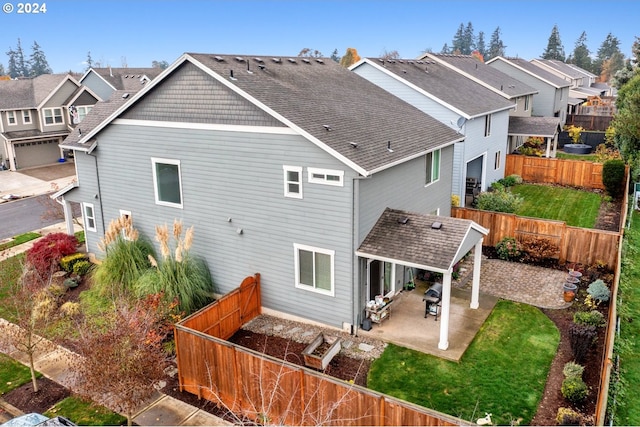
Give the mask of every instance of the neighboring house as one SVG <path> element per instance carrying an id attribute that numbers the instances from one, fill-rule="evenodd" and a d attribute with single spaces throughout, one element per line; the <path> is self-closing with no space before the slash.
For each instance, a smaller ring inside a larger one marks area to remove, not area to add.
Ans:
<path id="1" fill-rule="evenodd" d="M 515 107 L 515 104 L 494 91 L 438 62 L 429 59 L 423 60 L 385 60 L 370 58 L 365 58 L 350 67 L 352 71 L 423 111 L 453 129 L 465 135 L 465 139 L 455 145 L 453 164 L 453 183 L 452 194 L 460 196 L 460 206 L 469 205 L 478 192 L 488 189 L 491 182 L 504 178 L 504 165 L 507 152 L 507 135 L 509 120 L 509 110 Z M 469 182 L 469 197 L 467 197 L 467 182 Z"/>
<path id="2" fill-rule="evenodd" d="M 488 65 L 501 71 L 535 88 L 539 92 L 533 97 L 532 112 L 532 116 L 541 117 L 558 117 L 562 127 L 566 122 L 566 116 L 568 108 L 570 83 L 557 75 L 535 65 L 527 60 L 519 58 L 514 58 L 496 57 L 487 62 Z"/>
<path id="3" fill-rule="evenodd" d="M 450 55 L 426 53 L 423 57 L 438 61 L 452 69 L 496 92 L 508 100 L 516 103 L 516 108 L 511 111 L 508 134 L 508 152 L 513 152 L 526 142 L 529 137 L 543 137 L 546 146 L 545 157 L 555 157 L 556 153 L 558 136 L 561 129 L 560 118 L 549 126 L 552 121 L 532 116 L 532 98 L 536 97 L 539 92 L 537 88 L 480 61 L 476 57 L 468 55 Z M 524 136 L 521 132 L 526 129 L 529 133 Z"/>
<path id="4" fill-rule="evenodd" d="M 500 95 L 509 101 L 515 104 L 515 108 L 510 112 L 510 116 L 525 117 L 530 117 L 532 114 L 532 99 L 538 92 L 537 88 L 529 85 L 495 68 L 490 67 L 473 56 L 469 55 L 452 55 L 425 53 L 421 59 L 429 58 L 442 64 L 491 90 Z"/>
<path id="5" fill-rule="evenodd" d="M 80 79 L 80 83 L 90 88 L 103 99 L 108 99 L 116 90 L 124 90 L 134 93 L 140 90 L 153 79 L 159 75 L 163 70 L 159 68 L 115 68 L 110 67 L 106 68 L 90 68 Z"/>
<path id="6" fill-rule="evenodd" d="M 474 246 L 479 255 L 485 230 L 471 222 L 431 214 L 449 215 L 454 144 L 464 139 L 461 134 L 328 59 L 219 56 L 204 54 L 185 54 L 129 100 L 116 96 L 109 102 L 125 102 L 115 110 L 104 102 L 96 107 L 114 111 L 98 125 L 79 136 L 77 128 L 61 146 L 75 151 L 79 185 L 57 195 L 66 202 L 82 202 L 88 251 L 102 257 L 97 245 L 109 221 L 127 214 L 141 234 L 152 240 L 155 226 L 179 220 L 196 229 L 191 253 L 205 259 L 221 294 L 234 289 L 248 275 L 260 272 L 263 309 L 355 332 L 364 319 L 366 303 L 378 294 L 395 295 L 410 278 L 410 268 L 428 268 L 442 273 L 444 282 L 440 348 L 448 348 L 448 309 L 446 303 L 454 264 Z M 389 207 L 403 217 L 407 232 L 418 228 L 433 235 L 430 240 L 406 241 L 394 233 L 388 236 L 389 252 L 356 251 Z M 478 308 L 479 259 L 477 254 L 478 275 L 474 275 L 471 307 Z M 436 224 L 440 218 L 442 227 L 425 230 L 424 224 Z"/>
<path id="7" fill-rule="evenodd" d="M 99 98 L 95 93 L 83 86 L 69 74 L 45 74 L 34 78 L 0 81 L 0 133 L 1 137 L 0 162 L 6 168 L 13 170 L 55 163 L 65 155 L 58 146 L 69 133 L 72 126 L 83 118 L 79 114 L 78 107 L 86 113 Z"/>
<path id="8" fill-rule="evenodd" d="M 561 61 L 544 59 L 532 59 L 531 63 L 552 73 L 562 78 L 570 83 L 570 97 L 584 101 L 592 96 L 604 96 L 606 91 L 599 88 L 592 87 L 597 76 L 572 64 L 567 64 Z"/>

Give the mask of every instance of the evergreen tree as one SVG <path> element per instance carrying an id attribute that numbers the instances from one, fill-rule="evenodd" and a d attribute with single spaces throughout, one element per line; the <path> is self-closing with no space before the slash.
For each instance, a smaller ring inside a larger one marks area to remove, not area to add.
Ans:
<path id="1" fill-rule="evenodd" d="M 487 54 L 487 50 L 484 38 L 484 32 L 481 30 L 478 34 L 476 45 L 476 49 L 483 57 Z"/>
<path id="2" fill-rule="evenodd" d="M 462 53 L 462 52 L 464 45 L 464 27 L 463 23 L 460 23 L 459 27 L 455 34 L 452 42 L 451 53 Z"/>
<path id="3" fill-rule="evenodd" d="M 87 53 L 86 65 L 87 64 L 86 70 L 88 70 L 93 67 L 93 61 L 91 56 L 91 52 L 89 50 Z"/>
<path id="4" fill-rule="evenodd" d="M 490 40 L 489 48 L 487 54 L 488 55 L 484 55 L 486 61 L 499 56 L 504 56 L 506 47 L 503 43 L 500 37 L 500 27 L 497 27 L 492 34 Z"/>
<path id="5" fill-rule="evenodd" d="M 339 63 L 341 58 L 338 54 L 338 51 L 336 47 L 331 55 L 331 59 L 335 62 Z"/>
<path id="6" fill-rule="evenodd" d="M 468 21 L 468 23 L 464 30 L 463 35 L 463 45 L 461 51 L 462 55 L 470 55 L 475 48 L 475 38 L 474 29 L 472 23 Z"/>
<path id="7" fill-rule="evenodd" d="M 10 48 L 6 53 L 8 57 L 8 61 L 7 72 L 9 76 L 13 79 L 18 77 L 19 76 L 19 72 L 17 68 L 16 57 L 16 52 L 12 49 L 14 48 Z"/>
<path id="8" fill-rule="evenodd" d="M 16 68 L 20 76 L 25 77 L 29 76 L 29 64 L 27 60 L 25 60 L 24 53 L 23 48 L 22 50 L 21 41 L 19 37 L 17 45 L 15 52 L 16 64 Z"/>
<path id="9" fill-rule="evenodd" d="M 601 45 L 597 52 L 596 59 L 594 62 L 593 71 L 595 74 L 612 76 L 613 75 L 624 66 L 624 56 L 619 49 L 620 41 L 609 32 L 607 36 Z"/>
<path id="10" fill-rule="evenodd" d="M 32 47 L 32 53 L 29 60 L 30 68 L 29 76 L 34 77 L 44 74 L 51 74 L 52 70 L 49 65 L 47 61 L 44 53 L 41 49 L 38 43 L 35 40 Z"/>
<path id="11" fill-rule="evenodd" d="M 443 54 L 449 54 L 451 53 L 451 49 L 446 42 L 445 43 L 442 48 L 440 53 Z"/>
<path id="12" fill-rule="evenodd" d="M 636 36 L 633 44 L 631 49 L 632 55 L 631 62 L 632 66 L 636 67 L 640 66 L 640 37 Z"/>
<path id="13" fill-rule="evenodd" d="M 565 54 L 563 45 L 562 45 L 557 25 L 554 25 L 545 50 L 542 55 L 542 59 L 547 59 L 556 60 L 564 62 L 565 60 Z"/>
<path id="14" fill-rule="evenodd" d="M 587 38 L 586 32 L 584 30 L 576 42 L 572 55 L 567 60 L 568 63 L 572 63 L 581 68 L 588 71 L 591 71 L 592 63 L 589 50 L 586 44 Z"/>
<path id="15" fill-rule="evenodd" d="M 6 74 L 5 69 L 3 65 L 4 64 L 0 64 L 0 76 L 5 76 Z"/>

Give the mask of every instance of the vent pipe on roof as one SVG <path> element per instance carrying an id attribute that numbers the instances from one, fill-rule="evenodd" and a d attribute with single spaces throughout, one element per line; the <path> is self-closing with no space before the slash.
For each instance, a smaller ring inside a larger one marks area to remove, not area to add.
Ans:
<path id="1" fill-rule="evenodd" d="M 387 151 L 391 153 L 393 153 L 393 149 L 391 147 L 391 142 L 389 139 L 387 146 Z"/>
<path id="2" fill-rule="evenodd" d="M 437 221 L 432 223 L 431 228 L 435 230 L 438 230 L 442 228 L 442 223 Z"/>

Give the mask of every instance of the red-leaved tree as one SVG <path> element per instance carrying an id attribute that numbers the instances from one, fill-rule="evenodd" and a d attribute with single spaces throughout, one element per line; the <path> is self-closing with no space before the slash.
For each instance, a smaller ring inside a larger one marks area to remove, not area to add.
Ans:
<path id="1" fill-rule="evenodd" d="M 85 323 L 79 328 L 80 336 L 76 343 L 77 352 L 81 355 L 70 362 L 75 377 L 76 391 L 81 395 L 98 402 L 126 416 L 130 426 L 136 409 L 154 393 L 155 387 L 165 376 L 164 370 L 168 364 L 167 354 L 163 351 L 162 344 L 170 330 L 166 322 L 168 310 L 172 308 L 160 303 L 163 298 L 153 295 L 145 300 L 131 304 L 123 300 L 117 301 L 115 309 L 110 315 L 98 322 L 85 319 Z"/>
<path id="2" fill-rule="evenodd" d="M 38 273 L 42 279 L 46 280 L 54 271 L 58 269 L 59 263 L 62 257 L 77 252 L 78 242 L 75 236 L 62 233 L 53 233 L 43 237 L 35 242 L 33 246 L 26 253 L 27 264 L 33 267 Z"/>

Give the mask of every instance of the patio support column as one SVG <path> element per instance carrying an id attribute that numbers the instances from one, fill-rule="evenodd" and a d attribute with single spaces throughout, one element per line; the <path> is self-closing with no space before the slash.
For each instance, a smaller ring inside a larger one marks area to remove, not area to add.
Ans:
<path id="1" fill-rule="evenodd" d="M 451 269 L 443 274 L 443 283 L 441 303 L 440 332 L 440 336 L 438 346 L 439 350 L 445 350 L 449 347 L 448 336 L 450 315 L 451 293 L 452 272 Z"/>
<path id="2" fill-rule="evenodd" d="M 479 295 L 480 279 L 482 252 L 482 248 L 483 238 L 481 238 L 476 244 L 474 248 L 473 274 L 472 279 L 472 290 L 470 308 L 475 309 L 479 308 Z"/>
<path id="3" fill-rule="evenodd" d="M 67 202 L 63 197 L 61 202 L 63 209 L 67 235 L 74 235 L 74 231 L 73 214 L 72 210 L 71 203 Z"/>
<path id="4" fill-rule="evenodd" d="M 545 138 L 546 144 L 546 150 L 545 157 L 549 158 L 550 156 L 551 146 L 551 142 L 549 137 Z"/>

